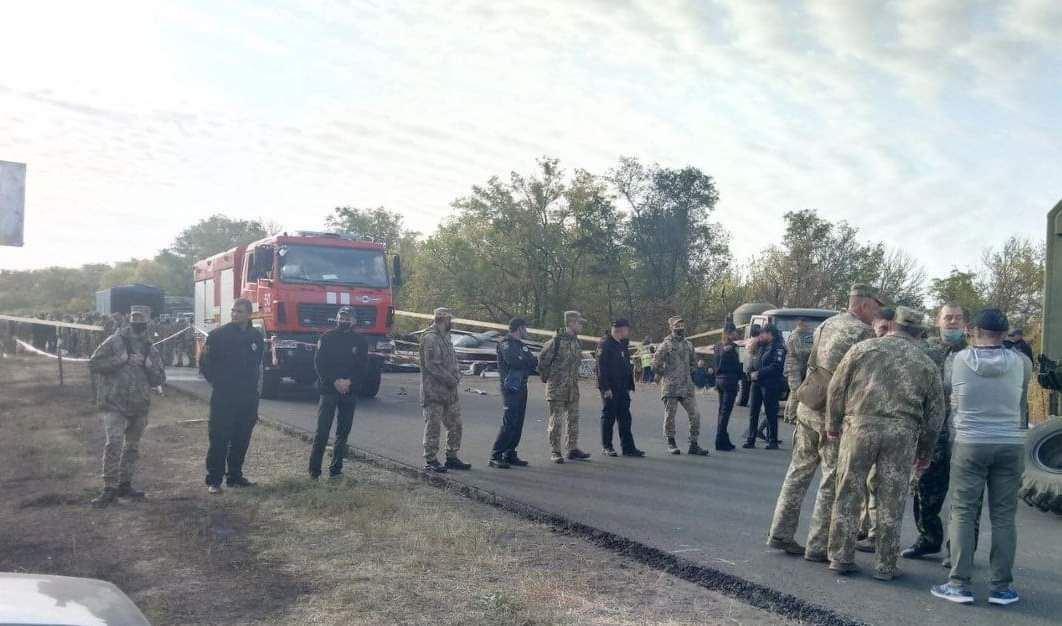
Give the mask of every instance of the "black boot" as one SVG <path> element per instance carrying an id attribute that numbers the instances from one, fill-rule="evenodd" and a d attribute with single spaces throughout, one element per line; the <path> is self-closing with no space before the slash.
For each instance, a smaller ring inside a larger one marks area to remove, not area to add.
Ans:
<path id="1" fill-rule="evenodd" d="M 701 448 L 697 442 L 692 442 L 689 444 L 688 453 L 689 455 L 700 456 L 708 456 L 709 452 L 706 450 Z"/>
<path id="2" fill-rule="evenodd" d="M 448 456 L 444 464 L 444 468 L 459 470 L 468 470 L 471 468 L 471 464 L 463 462 L 456 456 L 450 457 Z"/>
<path id="3" fill-rule="evenodd" d="M 668 450 L 670 454 L 677 455 L 681 454 L 681 452 L 677 446 L 676 440 L 672 437 L 668 437 L 667 440 Z"/>
<path id="4" fill-rule="evenodd" d="M 115 501 L 117 497 L 116 490 L 112 488 L 104 488 L 102 492 L 95 498 L 91 502 L 92 506 L 98 508 L 105 508 Z"/>
<path id="5" fill-rule="evenodd" d="M 119 497 L 135 499 L 142 499 L 146 497 L 144 492 L 133 488 L 129 482 L 119 484 L 116 494 Z"/>

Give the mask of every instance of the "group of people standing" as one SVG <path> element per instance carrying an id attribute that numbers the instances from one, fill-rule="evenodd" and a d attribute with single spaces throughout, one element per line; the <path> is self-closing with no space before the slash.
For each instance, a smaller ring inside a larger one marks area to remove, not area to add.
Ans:
<path id="1" fill-rule="evenodd" d="M 847 310 L 824 321 L 813 333 L 801 324 L 785 342 L 775 326 L 764 326 L 747 345 L 750 364 L 741 364 L 735 326 L 728 323 L 714 353 L 713 371 L 720 400 L 715 449 L 733 451 L 727 424 L 742 383 L 766 415 L 767 448 L 778 448 L 779 399 L 788 383 L 792 394 L 786 410 L 796 422 L 791 462 L 780 491 L 768 535 L 768 546 L 847 574 L 856 570 L 854 551 L 876 552 L 875 578 L 888 581 L 898 575 L 897 558 L 921 558 L 946 548 L 951 572 L 949 581 L 932 589 L 933 595 L 954 602 L 974 602 L 969 586 L 985 488 L 992 518 L 992 604 L 1017 602 L 1012 575 L 1016 538 L 1014 518 L 1022 470 L 1021 407 L 1033 364 L 1019 346 L 1004 346 L 1009 320 L 997 309 L 982 310 L 968 324 L 964 310 L 953 303 L 941 307 L 936 324 L 940 336 L 926 340 L 925 315 L 904 306 L 891 308 L 875 288 L 857 283 L 850 290 Z M 578 311 L 566 311 L 564 328 L 546 343 L 536 358 L 526 343 L 528 321 L 516 317 L 496 349 L 504 414 L 487 465 L 500 470 L 529 464 L 518 455 L 528 397 L 528 378 L 536 371 L 545 383 L 551 462 L 582 461 L 591 456 L 579 449 L 580 333 L 586 321 Z M 164 361 L 149 338 L 149 313 L 134 306 L 128 321 L 100 345 L 90 359 L 107 438 L 104 455 L 104 490 L 93 504 L 105 506 L 119 497 L 143 497 L 131 483 L 150 402 L 150 389 L 165 382 Z M 261 333 L 250 324 L 251 302 L 240 298 L 232 307 L 232 321 L 208 334 L 199 369 L 212 386 L 206 483 L 210 493 L 219 495 L 223 478 L 230 487 L 252 486 L 241 470 L 257 417 L 260 371 L 265 345 Z M 461 372 L 450 336 L 452 313 L 438 307 L 420 343 L 420 401 L 425 422 L 423 444 L 426 472 L 471 469 L 459 456 L 462 434 L 459 388 Z M 339 309 L 336 328 L 321 335 L 315 358 L 320 396 L 317 429 L 307 470 L 318 479 L 331 428 L 337 423 L 329 476 L 340 477 L 355 407 L 355 385 L 367 367 L 368 343 L 353 327 L 350 309 Z M 642 457 L 631 431 L 631 393 L 635 387 L 627 319 L 616 319 L 596 348 L 596 385 L 602 401 L 600 436 L 604 456 Z M 692 374 L 698 361 L 681 316 L 668 319 L 670 333 L 651 354 L 663 405 L 663 436 L 670 454 L 681 455 L 674 418 L 680 405 L 689 419 L 687 455 L 708 456 L 699 443 L 701 421 Z M 817 468 L 822 474 L 805 547 L 794 539 L 803 502 Z M 918 541 L 900 553 L 900 528 L 911 480 Z M 758 411 L 752 411 L 744 448 L 754 448 L 759 426 Z M 940 514 L 947 491 L 952 493 L 951 520 L 946 539 Z M 443 426 L 447 432 L 443 463 L 438 457 Z M 612 443 L 618 430 L 620 451 Z"/>
<path id="2" fill-rule="evenodd" d="M 964 309 L 951 303 L 942 307 L 936 320 L 939 336 L 926 341 L 927 325 L 923 313 L 902 306 L 890 308 L 875 290 L 862 284 L 851 289 L 848 309 L 822 323 L 814 333 L 804 381 L 797 390 L 796 427 L 792 459 L 778 498 L 768 537 L 768 546 L 827 565 L 840 575 L 855 572 L 854 551 L 876 553 L 875 578 L 888 581 L 898 575 L 898 557 L 921 558 L 947 548 L 950 580 L 931 589 L 934 596 L 958 603 L 974 602 L 970 581 L 983 494 L 987 488 L 992 521 L 991 579 L 990 603 L 1009 604 L 1019 600 L 1011 578 L 1016 539 L 1014 519 L 1022 471 L 1021 405 L 1033 366 L 1027 356 L 1002 344 L 1009 327 L 1005 314 L 992 308 L 979 312 L 968 325 Z M 816 469 L 822 472 L 805 547 L 794 539 L 803 500 Z M 900 551 L 901 524 L 912 477 L 914 481 L 913 505 L 920 538 L 910 548 Z M 947 491 L 953 495 L 947 545 L 940 514 Z"/>

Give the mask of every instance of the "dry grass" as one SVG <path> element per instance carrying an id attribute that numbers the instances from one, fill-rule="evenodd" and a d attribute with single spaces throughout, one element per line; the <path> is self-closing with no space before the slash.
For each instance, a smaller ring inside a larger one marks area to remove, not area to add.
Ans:
<path id="1" fill-rule="evenodd" d="M 0 511 L 0 569 L 98 577 L 111 580 L 129 593 L 155 624 L 536 624 L 569 623 L 618 624 L 696 624 L 783 623 L 782 619 L 534 524 L 396 474 L 351 462 L 346 470 L 355 480 L 311 482 L 303 478 L 308 450 L 304 443 L 267 428 L 257 428 L 246 468 L 259 487 L 210 498 L 201 484 L 206 437 L 203 404 L 177 395 L 156 399 L 142 446 L 140 482 L 151 499 L 96 511 L 85 505 L 96 489 L 102 435 L 81 369 L 72 372 L 73 383 L 60 391 L 54 385 L 54 364 L 30 358 L 0 359 L 0 377 L 6 381 L 0 405 L 5 437 L 0 438 L 0 471 L 5 499 Z"/>

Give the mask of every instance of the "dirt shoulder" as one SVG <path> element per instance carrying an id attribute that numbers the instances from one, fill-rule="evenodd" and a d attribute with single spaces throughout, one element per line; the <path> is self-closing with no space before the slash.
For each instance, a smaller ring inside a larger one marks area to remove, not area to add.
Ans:
<path id="1" fill-rule="evenodd" d="M 55 385 L 55 363 L 32 357 L 0 358 L 2 436 L 0 440 L 0 528 L 0 570 L 96 577 L 109 580 L 127 592 L 155 624 L 471 624 L 597 623 L 602 624 L 786 624 L 786 620 L 531 522 L 401 475 L 349 461 L 346 480 L 314 483 L 305 478 L 307 444 L 269 428 L 257 427 L 245 469 L 259 487 L 209 497 L 202 482 L 206 439 L 206 405 L 177 394 L 155 399 L 142 445 L 137 484 L 150 493 L 147 502 L 122 502 L 101 512 L 87 505 L 100 486 L 98 473 L 104 434 L 92 403 L 83 365 L 66 364 L 67 387 Z"/>

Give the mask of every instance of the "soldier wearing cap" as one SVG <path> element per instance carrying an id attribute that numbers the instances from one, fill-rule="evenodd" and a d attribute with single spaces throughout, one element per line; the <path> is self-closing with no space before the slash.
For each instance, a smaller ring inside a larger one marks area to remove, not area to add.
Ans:
<path id="1" fill-rule="evenodd" d="M 871 324 L 883 303 L 883 298 L 875 288 L 864 284 L 854 284 L 850 290 L 847 310 L 824 321 L 815 331 L 806 378 L 798 393 L 797 422 L 790 465 L 778 497 L 768 539 L 769 546 L 814 562 L 825 562 L 831 513 L 834 499 L 834 477 L 838 448 L 837 442 L 829 440 L 826 433 L 825 414 L 826 388 L 843 356 L 855 345 L 874 336 Z M 822 474 L 809 530 L 806 549 L 794 540 L 804 498 L 816 471 L 821 466 Z M 815 394 L 804 395 L 805 387 L 810 391 L 813 382 Z M 822 407 L 816 410 L 808 406 L 807 401 Z"/>
<path id="2" fill-rule="evenodd" d="M 667 320 L 672 333 L 662 341 L 654 356 L 653 368 L 660 381 L 661 395 L 665 409 L 663 429 L 670 454 L 682 454 L 676 442 L 675 414 L 679 405 L 683 406 L 689 421 L 689 442 L 688 453 L 692 455 L 707 456 L 708 452 L 700 447 L 698 442 L 701 418 L 696 402 L 695 387 L 692 380 L 691 373 L 695 363 L 695 353 L 692 343 L 686 339 L 686 323 L 681 317 L 675 316 Z"/>
<path id="3" fill-rule="evenodd" d="M 872 466 L 877 468 L 877 526 L 875 579 L 890 580 L 895 576 L 902 519 L 913 465 L 919 473 L 928 466 L 943 418 L 944 395 L 939 369 L 917 343 L 925 328 L 923 313 L 901 306 L 896 311 L 890 331 L 885 337 L 867 340 L 849 349 L 829 382 L 827 412 L 827 435 L 830 440 L 841 440 L 836 472 L 836 494 L 830 527 L 829 546 L 830 569 L 842 574 L 854 570 L 854 551 L 860 511 L 867 496 L 867 477 Z"/>
<path id="4" fill-rule="evenodd" d="M 263 334 L 251 324 L 253 306 L 250 300 L 241 297 L 232 304 L 230 322 L 211 331 L 206 339 L 200 361 L 200 373 L 212 386 L 209 421 L 209 445 L 206 460 L 207 474 L 205 480 L 209 494 L 222 494 L 221 484 L 224 477 L 227 486 L 238 488 L 254 486 L 243 474 L 243 465 L 257 418 L 260 379 L 264 346 Z"/>
<path id="5" fill-rule="evenodd" d="M 561 450 L 562 426 L 566 432 L 565 449 L 568 460 L 585 460 L 591 456 L 578 448 L 579 426 L 579 375 L 582 358 L 582 351 L 578 336 L 586 321 L 579 311 L 570 310 L 564 313 L 565 328 L 558 331 L 556 335 L 545 343 L 540 353 L 538 371 L 546 387 L 546 398 L 548 409 L 548 437 L 551 450 L 551 460 L 556 463 L 564 463 L 565 457 Z"/>
<path id="6" fill-rule="evenodd" d="M 365 337 L 355 331 L 353 325 L 353 315 L 350 307 L 341 307 L 336 314 L 336 327 L 324 333 L 319 340 L 314 359 L 319 397 L 317 427 L 309 462 L 309 474 L 312 479 L 317 479 L 321 474 L 323 457 L 333 422 L 337 424 L 330 468 L 330 477 L 336 478 L 342 475 L 343 461 L 356 407 L 356 391 L 364 376 L 368 361 L 368 343 Z"/>
<path id="7" fill-rule="evenodd" d="M 419 362 L 421 377 L 420 397 L 425 421 L 424 439 L 425 471 L 441 473 L 448 469 L 467 470 L 472 466 L 461 461 L 457 455 L 460 449 L 463 429 L 458 392 L 461 374 L 450 335 L 452 316 L 450 309 L 442 307 L 434 309 L 434 322 L 420 339 Z M 440 443 L 440 434 L 442 425 L 447 428 L 446 455 L 445 465 L 439 463 L 437 456 Z"/>
<path id="8" fill-rule="evenodd" d="M 147 336 L 150 307 L 133 306 L 129 318 L 131 322 L 108 337 L 93 353 L 89 362 L 90 371 L 96 379 L 96 402 L 102 416 L 106 437 L 103 459 L 104 490 L 92 503 L 99 508 L 110 504 L 118 497 L 143 498 L 144 492 L 134 489 L 131 484 L 139 454 L 139 442 L 145 428 L 150 404 L 150 390 L 165 383 L 165 372 L 161 357 Z"/>
<path id="9" fill-rule="evenodd" d="M 612 444 L 614 426 L 618 426 L 622 455 L 632 457 L 643 457 L 645 453 L 636 447 L 631 429 L 630 395 L 635 389 L 629 346 L 630 322 L 622 317 L 612 323 L 610 332 L 600 340 L 597 352 L 597 383 L 603 402 L 601 417 L 601 430 L 603 455 L 613 457 L 617 456 Z"/>

